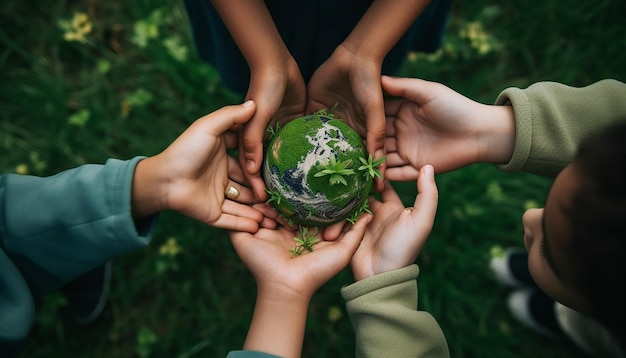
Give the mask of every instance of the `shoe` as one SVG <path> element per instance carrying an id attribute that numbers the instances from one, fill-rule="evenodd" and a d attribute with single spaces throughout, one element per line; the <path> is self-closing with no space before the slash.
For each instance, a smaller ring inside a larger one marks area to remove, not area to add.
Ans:
<path id="1" fill-rule="evenodd" d="M 536 285 L 530 274 L 528 267 L 528 255 L 526 251 L 520 248 L 507 248 L 502 255 L 498 255 L 492 256 L 489 265 L 496 281 L 503 285 L 513 287 L 524 287 L 522 286 L 536 287 Z"/>
<path id="2" fill-rule="evenodd" d="M 559 325 L 556 318 L 555 303 L 553 299 L 537 288 L 522 288 L 514 291 L 508 296 L 508 307 L 512 315 L 520 324 L 541 334 L 553 338 L 559 338 L 565 336 Z"/>
<path id="3" fill-rule="evenodd" d="M 68 284 L 62 289 L 68 299 L 70 308 L 72 312 L 72 317 L 75 322 L 80 325 L 87 325 L 92 323 L 98 319 L 102 313 L 106 305 L 108 299 L 110 288 L 112 272 L 112 262 L 110 261 L 84 274 Z"/>

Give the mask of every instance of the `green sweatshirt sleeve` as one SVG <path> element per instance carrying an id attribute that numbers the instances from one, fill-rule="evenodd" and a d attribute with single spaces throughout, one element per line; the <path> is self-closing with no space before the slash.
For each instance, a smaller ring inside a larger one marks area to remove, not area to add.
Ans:
<path id="1" fill-rule="evenodd" d="M 582 88 L 572 87 L 553 82 L 538 82 L 525 89 L 513 88 L 505 89 L 496 100 L 495 105 L 512 105 L 515 114 L 516 132 L 514 153 L 509 163 L 498 165 L 499 169 L 509 172 L 521 171 L 548 176 L 555 176 L 566 166 L 573 161 L 578 145 L 584 137 L 612 123 L 626 120 L 626 85 L 616 80 L 606 79 Z"/>
<path id="2" fill-rule="evenodd" d="M 404 268 L 387 272 L 367 278 L 342 288 L 341 293 L 346 302 L 347 309 L 356 337 L 356 357 L 449 357 L 449 351 L 445 337 L 438 323 L 429 313 L 417 310 L 418 297 L 416 279 L 419 273 L 418 265 L 412 265 Z"/>

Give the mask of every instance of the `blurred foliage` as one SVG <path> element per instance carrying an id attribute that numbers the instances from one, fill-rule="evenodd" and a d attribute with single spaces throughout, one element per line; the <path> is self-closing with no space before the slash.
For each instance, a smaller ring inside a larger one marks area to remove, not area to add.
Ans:
<path id="1" fill-rule="evenodd" d="M 154 155 L 163 149 L 196 118 L 241 99 L 224 89 L 215 70 L 197 58 L 182 2 L 141 0 L 129 2 L 76 1 L 28 2 L 11 0 L 0 3 L 0 173 L 47 175 L 85 163 L 102 163 L 109 157 L 125 159 L 138 155 Z M 252 313 L 256 288 L 252 277 L 242 265 L 222 231 L 212 229 L 174 213 L 163 213 L 152 245 L 115 261 L 112 294 L 101 321 L 88 327 L 76 327 L 69 318 L 68 304 L 60 293 L 51 294 L 39 303 L 36 323 L 27 342 L 24 357 L 170 357 L 223 356 L 242 345 Z M 490 165 L 475 165 L 437 176 L 441 200 L 432 236 L 418 259 L 420 266 L 420 307 L 435 315 L 446 334 L 453 357 L 574 357 L 583 355 L 570 345 L 541 338 L 516 324 L 505 310 L 507 290 L 493 283 L 486 266 L 491 253 L 506 246 L 521 246 L 521 216 L 525 209 L 542 205 L 550 180 L 525 174 L 505 174 Z M 502 89 L 511 86 L 525 87 L 536 81 L 550 80 L 580 87 L 606 77 L 626 81 L 623 15 L 626 4 L 618 0 L 517 2 L 498 0 L 487 3 L 457 1 L 441 49 L 433 54 L 410 54 L 400 74 L 441 82 L 475 100 L 491 104 Z M 354 336 L 338 290 L 353 279 L 346 269 L 317 292 L 311 304 L 303 357 L 354 356 Z M 416 195 L 414 183 L 395 183 L 408 206 Z"/>

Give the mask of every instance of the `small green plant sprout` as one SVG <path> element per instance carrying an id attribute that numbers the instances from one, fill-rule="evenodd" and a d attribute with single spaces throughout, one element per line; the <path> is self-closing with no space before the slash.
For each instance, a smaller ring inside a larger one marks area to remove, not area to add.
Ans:
<path id="1" fill-rule="evenodd" d="M 347 182 L 343 176 L 353 175 L 355 173 L 353 169 L 350 168 L 352 164 L 352 160 L 341 161 L 337 162 L 334 156 L 331 155 L 329 163 L 324 165 L 324 169 L 318 172 L 313 176 L 317 177 L 321 177 L 326 175 L 330 176 L 329 182 L 331 186 L 340 183 L 347 186 Z"/>
<path id="2" fill-rule="evenodd" d="M 334 113 L 333 115 L 334 110 L 338 107 L 338 102 L 336 102 L 330 110 L 322 109 L 317 111 L 312 114 L 315 115 L 321 115 L 326 116 L 331 118 L 335 118 Z"/>
<path id="3" fill-rule="evenodd" d="M 289 250 L 293 257 L 299 256 L 303 253 L 305 249 L 310 252 L 314 251 L 313 250 L 313 246 L 320 242 L 320 239 L 317 238 L 318 230 L 316 226 L 311 231 L 308 226 L 300 225 L 299 228 L 300 237 L 295 237 L 293 238 L 296 243 L 296 245 Z"/>
<path id="4" fill-rule="evenodd" d="M 369 206 L 367 201 L 364 201 L 361 205 L 361 207 L 353 213 L 351 217 L 344 219 L 347 221 L 351 224 L 354 224 L 363 213 L 367 213 L 373 215 L 371 211 L 369 210 Z"/>
<path id="5" fill-rule="evenodd" d="M 265 189 L 266 194 L 267 193 L 269 197 L 267 201 L 266 200 L 266 204 L 271 204 L 273 201 L 276 205 L 280 205 L 283 199 L 282 195 L 278 190 L 272 191 L 268 189 Z"/>
<path id="6" fill-rule="evenodd" d="M 270 141 L 277 135 L 280 130 L 280 123 L 276 123 L 275 127 L 273 127 L 269 126 L 266 130 L 270 135 L 269 140 Z"/>
<path id="7" fill-rule="evenodd" d="M 380 171 L 376 168 L 386 160 L 386 156 L 383 157 L 373 162 L 373 158 L 370 153 L 367 160 L 362 157 L 358 159 L 364 164 L 358 168 L 359 171 L 363 171 L 364 175 L 369 175 L 373 178 L 375 177 L 382 178 Z"/>

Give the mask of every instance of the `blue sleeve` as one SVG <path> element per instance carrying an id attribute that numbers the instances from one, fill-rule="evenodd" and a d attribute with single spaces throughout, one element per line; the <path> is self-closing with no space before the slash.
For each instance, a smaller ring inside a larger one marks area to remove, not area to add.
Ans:
<path id="1" fill-rule="evenodd" d="M 156 216 L 147 219 L 145 225 L 136 225 L 131 215 L 131 199 L 132 179 L 135 167 L 142 157 L 126 161 L 110 159 L 103 165 L 88 164 L 45 178 L 12 174 L 0 176 L 0 344 L 24 337 L 28 331 L 34 317 L 34 297 L 56 289 L 87 271 L 104 263 L 115 257 L 149 244 L 157 220 Z"/>

